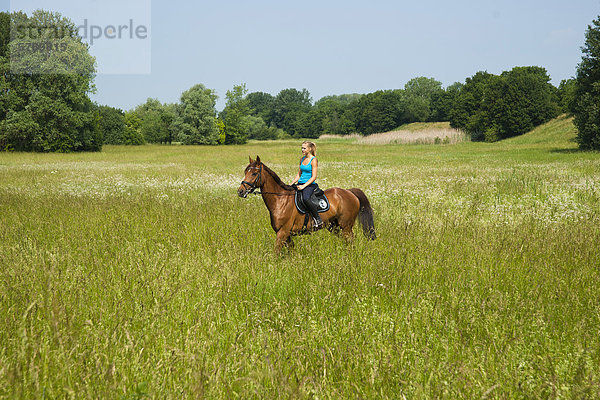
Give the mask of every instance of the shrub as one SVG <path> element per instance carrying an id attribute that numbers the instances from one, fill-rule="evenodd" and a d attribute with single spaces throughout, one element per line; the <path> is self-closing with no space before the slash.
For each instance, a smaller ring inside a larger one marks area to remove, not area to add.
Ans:
<path id="1" fill-rule="evenodd" d="M 600 16 L 587 28 L 585 45 L 582 49 L 584 54 L 581 62 L 578 67 L 577 72 L 574 105 L 573 104 L 574 123 L 578 130 L 577 141 L 581 149 L 588 150 L 600 150 Z"/>

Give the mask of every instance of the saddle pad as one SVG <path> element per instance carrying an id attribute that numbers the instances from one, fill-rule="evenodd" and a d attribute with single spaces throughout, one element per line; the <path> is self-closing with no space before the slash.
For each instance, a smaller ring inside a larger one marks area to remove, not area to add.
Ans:
<path id="1" fill-rule="evenodd" d="M 319 190 L 317 194 L 316 190 L 313 194 L 317 199 L 319 205 L 318 212 L 320 213 L 328 211 L 330 207 L 329 201 L 323 191 Z M 307 210 L 302 199 L 302 192 L 297 189 L 295 196 L 295 203 L 297 210 L 302 214 L 306 214 Z"/>

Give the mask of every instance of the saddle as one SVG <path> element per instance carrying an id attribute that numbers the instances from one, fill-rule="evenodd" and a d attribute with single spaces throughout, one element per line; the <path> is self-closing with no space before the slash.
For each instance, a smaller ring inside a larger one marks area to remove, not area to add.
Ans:
<path id="1" fill-rule="evenodd" d="M 317 188 L 313 193 L 310 200 L 314 201 L 318 206 L 318 212 L 321 213 L 328 211 L 330 207 L 329 201 L 326 196 L 324 192 L 321 188 Z M 306 214 L 308 211 L 303 201 L 302 196 L 302 192 L 297 189 L 295 196 L 295 204 L 298 211 L 302 214 Z"/>

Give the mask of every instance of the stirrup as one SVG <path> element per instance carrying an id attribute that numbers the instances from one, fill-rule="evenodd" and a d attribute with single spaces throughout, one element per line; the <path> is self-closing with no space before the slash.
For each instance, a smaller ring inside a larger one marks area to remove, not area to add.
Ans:
<path id="1" fill-rule="evenodd" d="M 318 218 L 313 217 L 313 230 L 316 231 L 321 229 L 324 227 L 324 223 L 321 218 L 316 219 Z"/>

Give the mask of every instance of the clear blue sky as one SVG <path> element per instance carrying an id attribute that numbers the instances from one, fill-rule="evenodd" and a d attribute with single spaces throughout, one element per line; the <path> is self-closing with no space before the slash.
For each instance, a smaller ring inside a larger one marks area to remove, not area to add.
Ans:
<path id="1" fill-rule="evenodd" d="M 177 102 L 182 91 L 199 82 L 215 90 L 219 96 L 218 110 L 222 108 L 226 91 L 236 84 L 245 83 L 249 91 L 264 91 L 275 95 L 284 88 L 307 88 L 315 101 L 328 94 L 366 93 L 381 89 L 402 88 L 407 81 L 416 76 L 434 77 L 446 86 L 466 78 L 481 70 L 498 73 L 516 66 L 538 65 L 547 69 L 555 85 L 573 76 L 580 61 L 585 29 L 600 13 L 600 0 L 556 1 L 552 0 L 402 1 L 375 0 L 362 2 L 347 0 L 290 2 L 257 0 L 249 1 L 169 1 L 135 0 L 137 7 L 124 8 L 110 14 L 115 24 L 150 15 L 149 34 L 144 43 L 150 44 L 151 56 L 146 63 L 142 55 L 130 56 L 97 49 L 98 63 L 118 62 L 128 66 L 141 62 L 138 73 L 124 75 L 99 73 L 96 79 L 97 93 L 91 97 L 99 103 L 129 109 L 151 97 L 157 98 L 162 102 Z M 69 16 L 74 12 L 65 0 L 43 0 L 44 8 Z M 3 10 L 31 4 L 33 0 L 0 0 Z M 71 17 L 78 24 L 82 14 L 92 20 L 100 13 L 85 8 L 77 17 Z M 100 0 L 84 0 L 97 6 L 107 4 Z M 148 4 L 143 11 L 139 4 Z"/>

